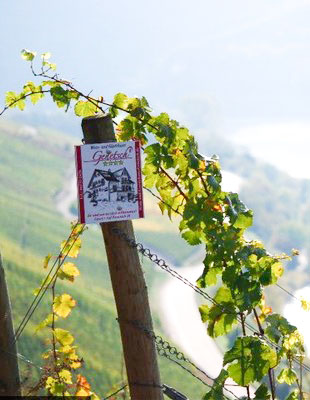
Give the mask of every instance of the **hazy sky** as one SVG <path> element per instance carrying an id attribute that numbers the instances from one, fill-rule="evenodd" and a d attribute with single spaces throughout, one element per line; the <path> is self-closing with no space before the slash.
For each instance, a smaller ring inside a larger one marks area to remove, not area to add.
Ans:
<path id="1" fill-rule="evenodd" d="M 0 94 L 8 90 L 18 90 L 21 84 L 30 77 L 26 63 L 19 58 L 20 49 L 27 48 L 38 52 L 51 51 L 61 75 L 86 91 L 94 90 L 93 95 L 102 95 L 109 101 L 117 91 L 123 91 L 131 95 L 146 96 L 156 110 L 168 110 L 177 118 L 197 129 L 206 128 L 232 134 L 259 124 L 302 124 L 309 127 L 310 85 L 310 0 L 304 0 L 186 0 L 118 0 L 114 1 L 100 0 L 55 0 L 48 2 L 33 0 L 0 0 L 0 71 L 1 77 Z"/>

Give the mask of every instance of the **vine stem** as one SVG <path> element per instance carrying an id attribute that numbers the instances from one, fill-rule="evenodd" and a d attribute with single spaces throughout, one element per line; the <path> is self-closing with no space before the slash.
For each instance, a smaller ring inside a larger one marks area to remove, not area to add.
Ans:
<path id="1" fill-rule="evenodd" d="M 302 379 L 302 359 L 300 356 L 300 365 L 299 363 L 300 367 L 299 374 L 300 379 L 297 378 L 296 381 L 298 387 L 299 393 L 299 400 L 304 400 L 303 392 L 302 387 L 303 384 Z"/>
<path id="2" fill-rule="evenodd" d="M 199 170 L 198 168 L 196 171 L 201 181 L 205 191 L 206 192 L 209 197 L 210 195 L 210 193 L 208 189 L 205 181 L 200 171 Z"/>
<path id="3" fill-rule="evenodd" d="M 61 381 L 61 380 L 58 369 L 57 362 L 56 342 L 55 337 L 55 333 L 54 335 L 55 329 L 55 313 L 53 307 L 55 299 L 55 287 L 57 279 L 57 277 L 56 275 L 54 282 L 53 282 L 51 287 L 52 295 L 52 306 L 51 304 L 52 312 L 52 341 L 53 351 L 54 363 L 55 371 L 59 381 Z M 64 395 L 64 388 L 63 390 L 63 397 Z M 60 264 L 60 259 L 59 262 Z"/>
<path id="4" fill-rule="evenodd" d="M 57 78 L 57 75 L 51 76 L 47 75 L 46 72 L 48 72 L 42 69 L 42 73 L 36 73 L 33 67 L 33 62 L 31 62 L 31 68 L 32 74 L 36 77 L 41 77 L 52 80 L 62 85 L 64 85 L 70 89 L 75 92 L 98 108 L 102 113 L 104 113 L 103 109 L 97 104 L 100 103 L 104 104 L 104 103 L 80 92 L 79 90 L 75 89 L 69 81 L 65 81 Z"/>
<path id="5" fill-rule="evenodd" d="M 274 384 L 272 374 L 272 370 L 273 369 L 269 368 L 268 373 L 269 380 L 272 397 L 272 400 L 275 400 L 276 396 Z M 259 331 L 260 335 L 264 335 L 264 331 L 262 327 L 260 322 L 259 317 L 255 308 L 254 307 L 253 311 L 255 318 Z"/>
<path id="6" fill-rule="evenodd" d="M 51 91 L 49 90 L 42 90 L 35 92 L 31 92 L 26 94 L 15 100 L 11 103 L 3 108 L 1 112 L 0 113 L 0 117 L 5 111 L 13 106 L 21 100 L 23 100 L 32 95 L 35 94 L 49 93 Z"/>
<path id="7" fill-rule="evenodd" d="M 184 199 L 188 200 L 188 197 L 183 191 L 177 182 L 177 181 L 174 180 L 168 173 L 168 172 L 161 167 L 160 166 L 160 171 L 165 174 L 168 178 L 178 190 L 180 193 L 184 198 Z"/>
<path id="8" fill-rule="evenodd" d="M 248 336 L 246 335 L 245 324 L 245 317 L 243 313 L 241 312 L 240 314 L 241 322 L 243 337 Z M 246 387 L 247 392 L 247 396 L 248 400 L 251 400 L 250 393 L 250 388 L 248 384 Z"/>

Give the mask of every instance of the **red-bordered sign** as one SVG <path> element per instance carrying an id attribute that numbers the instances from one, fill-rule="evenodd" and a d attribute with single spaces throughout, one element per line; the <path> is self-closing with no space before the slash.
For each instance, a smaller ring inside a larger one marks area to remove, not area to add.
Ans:
<path id="1" fill-rule="evenodd" d="M 141 170 L 140 141 L 129 141 L 127 142 L 116 142 L 91 144 L 75 146 L 76 172 L 78 193 L 79 219 L 80 223 L 97 223 L 113 221 L 129 220 L 144 217 L 142 185 Z"/>

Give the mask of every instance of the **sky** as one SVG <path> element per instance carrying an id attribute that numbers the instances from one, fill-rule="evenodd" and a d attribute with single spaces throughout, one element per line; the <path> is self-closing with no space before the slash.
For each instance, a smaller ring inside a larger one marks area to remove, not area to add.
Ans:
<path id="1" fill-rule="evenodd" d="M 305 154 L 310 128 L 309 106 L 310 86 L 309 74 L 310 68 L 310 0 L 194 0 L 190 2 L 183 0 L 117 0 L 113 2 L 105 0 L 72 0 L 45 2 L 34 0 L 0 0 L 0 75 L 0 100 L 5 91 L 19 89 L 25 81 L 31 79 L 27 64 L 19 58 L 20 50 L 26 48 L 40 52 L 51 51 L 61 76 L 73 82 L 79 89 L 111 100 L 114 94 L 120 91 L 132 96 L 145 96 L 156 112 L 166 111 L 201 135 L 206 132 L 223 135 L 248 148 L 256 155 L 275 163 L 285 169 L 289 168 L 292 175 L 310 177 L 310 165 Z M 53 113 L 57 110 L 47 103 L 41 108 L 29 108 L 26 113 Z M 286 158 L 288 152 L 294 159 L 293 167 L 288 165 Z"/>

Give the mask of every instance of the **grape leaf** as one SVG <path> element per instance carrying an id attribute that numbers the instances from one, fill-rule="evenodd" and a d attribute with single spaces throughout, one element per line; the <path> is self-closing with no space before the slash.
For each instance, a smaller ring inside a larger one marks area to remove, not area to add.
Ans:
<path id="1" fill-rule="evenodd" d="M 60 328 L 56 328 L 54 331 L 54 334 L 59 343 L 63 346 L 68 345 L 69 345 L 74 342 L 74 337 L 71 335 L 69 331 Z"/>
<path id="2" fill-rule="evenodd" d="M 33 52 L 29 50 L 25 49 L 24 48 L 21 52 L 21 56 L 24 60 L 28 61 L 32 61 L 36 55 L 36 52 Z"/>
<path id="3" fill-rule="evenodd" d="M 62 317 L 65 318 L 69 315 L 72 309 L 76 305 L 76 301 L 68 294 L 65 294 L 55 297 L 53 305 L 53 310 L 57 315 Z"/>
<path id="4" fill-rule="evenodd" d="M 89 101 L 78 101 L 75 105 L 74 110 L 76 115 L 81 117 L 85 117 L 94 116 L 98 110 L 98 107 L 93 103 Z"/>
<path id="5" fill-rule="evenodd" d="M 271 395 L 270 395 L 267 387 L 264 383 L 260 385 L 255 392 L 255 396 L 254 400 L 269 400 L 271 399 Z"/>
<path id="6" fill-rule="evenodd" d="M 63 264 L 62 269 L 64 273 L 70 277 L 74 278 L 75 277 L 80 275 L 80 273 L 78 269 L 75 265 L 75 264 L 71 262 L 67 262 Z"/>
<path id="7" fill-rule="evenodd" d="M 58 374 L 59 374 L 59 376 L 63 382 L 68 384 L 72 384 L 72 375 L 70 371 L 66 369 L 61 369 L 63 370 L 60 370 Z"/>
<path id="8" fill-rule="evenodd" d="M 228 369 L 229 376 L 238 384 L 242 386 L 245 386 L 256 381 L 260 381 L 268 372 L 269 369 L 275 367 L 277 363 L 277 355 L 275 351 L 262 342 L 259 338 L 252 336 L 246 336 L 248 337 L 237 338 L 233 346 L 224 356 L 223 365 L 229 364 Z"/>
<path id="9" fill-rule="evenodd" d="M 290 368 L 284 368 L 277 377 L 278 382 L 281 383 L 285 383 L 289 385 L 291 385 L 296 382 L 297 378 L 297 376 L 294 370 Z"/>

